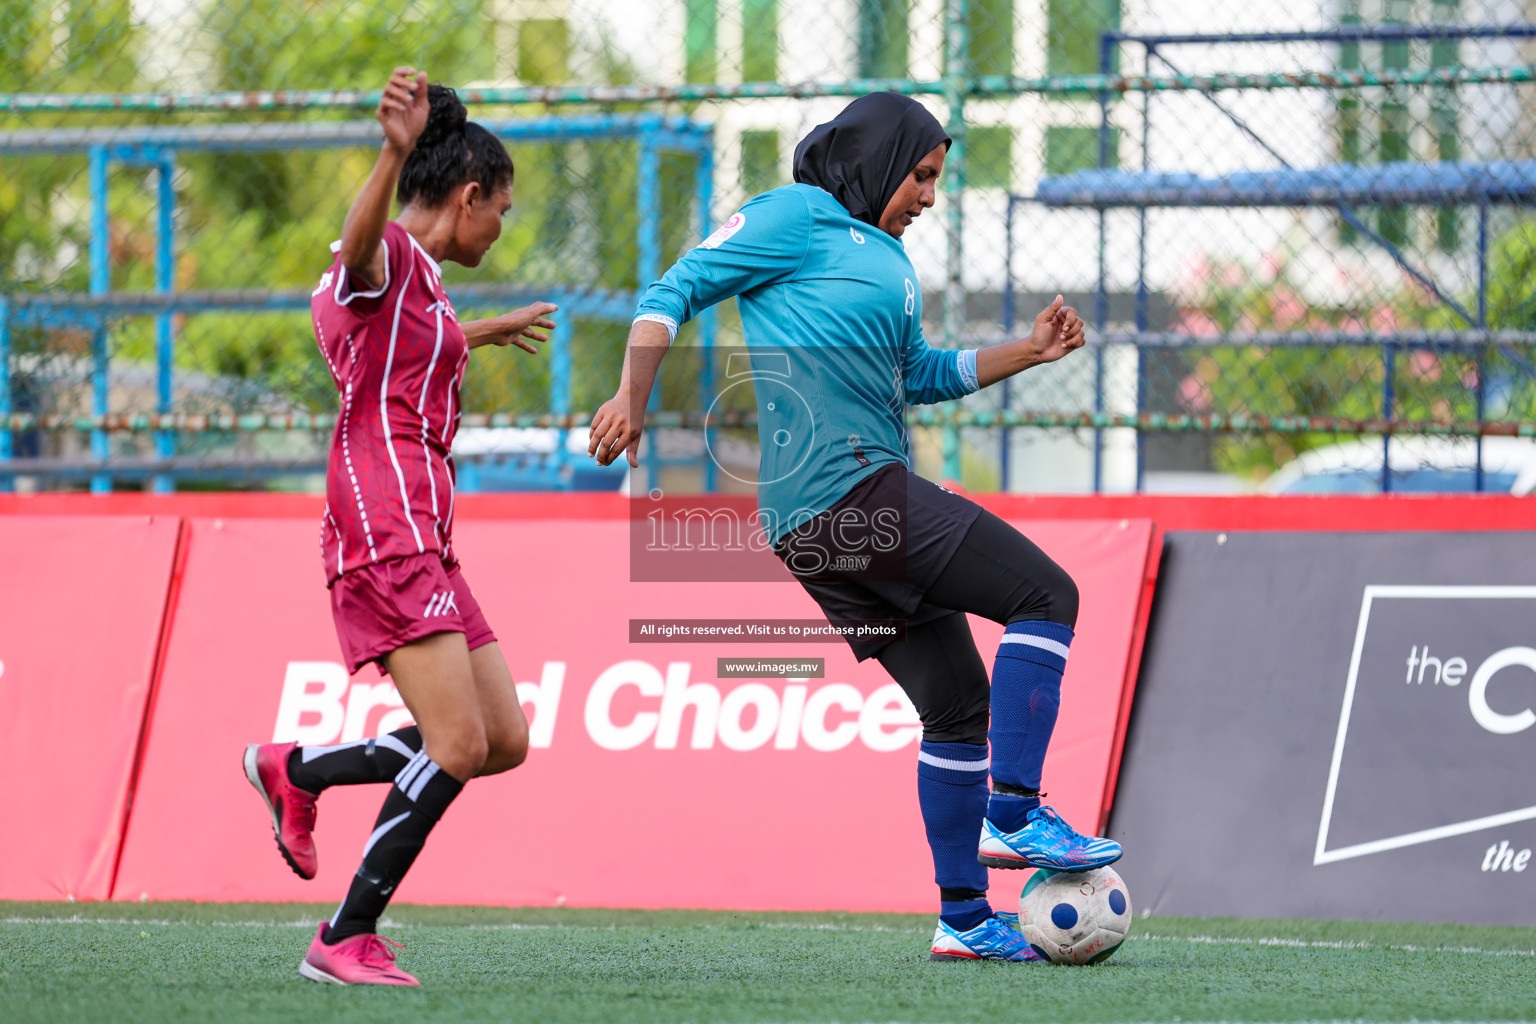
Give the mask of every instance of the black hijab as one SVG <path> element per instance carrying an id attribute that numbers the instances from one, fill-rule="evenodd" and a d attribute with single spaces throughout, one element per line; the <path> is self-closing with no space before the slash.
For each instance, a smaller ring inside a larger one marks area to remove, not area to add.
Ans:
<path id="1" fill-rule="evenodd" d="M 947 148 L 951 141 L 936 118 L 914 99 L 890 91 L 869 94 L 850 103 L 836 118 L 813 129 L 795 148 L 793 169 L 795 182 L 818 186 L 832 195 L 856 219 L 877 227 L 882 212 L 904 180 L 928 153 L 942 143 Z"/>

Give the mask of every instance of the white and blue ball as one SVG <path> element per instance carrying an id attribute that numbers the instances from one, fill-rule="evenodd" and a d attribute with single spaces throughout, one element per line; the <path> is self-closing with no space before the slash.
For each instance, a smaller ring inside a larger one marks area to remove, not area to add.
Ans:
<path id="1" fill-rule="evenodd" d="M 1021 933 L 1037 952 L 1058 964 L 1097 964 L 1111 955 L 1128 936 L 1132 920 L 1132 908 L 1125 884 L 1113 866 L 1077 872 L 1058 872 L 1039 868 L 1027 882 L 1021 895 L 1019 919 Z"/>

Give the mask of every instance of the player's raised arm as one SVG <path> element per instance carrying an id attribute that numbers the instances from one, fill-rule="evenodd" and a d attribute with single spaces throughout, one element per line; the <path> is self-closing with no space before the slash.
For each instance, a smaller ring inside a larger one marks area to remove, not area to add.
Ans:
<path id="1" fill-rule="evenodd" d="M 398 178 L 406 160 L 426 126 L 430 109 L 426 74 L 409 67 L 397 67 L 386 86 L 375 115 L 384 130 L 385 140 L 370 176 L 350 208 L 344 221 L 339 257 L 349 273 L 361 283 L 375 286 L 383 282 L 386 269 L 386 255 L 382 243 Z"/>
<path id="2" fill-rule="evenodd" d="M 592 421 L 589 438 L 589 454 L 602 466 L 610 465 L 621 452 L 627 453 L 630 466 L 638 467 L 638 449 L 644 423 L 644 415 L 657 373 L 672 340 L 668 326 L 654 321 L 638 320 L 633 324 L 627 345 L 620 384 L 614 397 L 601 406 Z"/>
<path id="3" fill-rule="evenodd" d="M 914 405 L 937 403 L 961 398 L 979 388 L 976 369 L 978 349 L 955 350 L 931 348 L 923 335 L 919 318 L 914 316 L 904 356 L 903 376 L 906 401 Z"/>
<path id="4" fill-rule="evenodd" d="M 602 466 L 610 465 L 621 452 L 627 452 L 630 465 L 638 468 L 638 452 L 645 412 L 659 367 L 679 327 L 708 307 L 729 298 L 789 277 L 804 263 L 810 243 L 811 213 L 802 196 L 779 188 L 755 198 L 687 254 L 644 292 L 629 338 L 620 385 L 615 394 L 594 416 L 589 437 L 589 454 Z"/>

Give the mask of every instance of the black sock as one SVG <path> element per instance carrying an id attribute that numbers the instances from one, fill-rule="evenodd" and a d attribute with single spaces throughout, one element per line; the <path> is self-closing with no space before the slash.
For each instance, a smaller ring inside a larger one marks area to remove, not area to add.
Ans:
<path id="1" fill-rule="evenodd" d="M 422 749 L 423 744 L 418 726 L 412 725 L 375 739 L 360 740 L 332 746 L 297 747 L 289 756 L 287 768 L 290 781 L 297 787 L 316 794 L 331 786 L 387 782 L 402 770 L 410 759 Z"/>
<path id="2" fill-rule="evenodd" d="M 356 872 L 347 896 L 328 927 L 324 941 L 330 945 L 357 934 L 376 932 L 378 921 L 395 889 L 409 869 L 434 825 L 464 786 L 422 752 L 417 753 L 396 776 L 383 805 L 374 830 L 365 847 L 362 864 Z"/>

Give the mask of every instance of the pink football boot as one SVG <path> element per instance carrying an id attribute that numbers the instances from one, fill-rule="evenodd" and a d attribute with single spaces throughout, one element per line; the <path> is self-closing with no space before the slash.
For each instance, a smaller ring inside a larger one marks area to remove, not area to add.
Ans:
<path id="1" fill-rule="evenodd" d="M 288 758 L 297 743 L 249 745 L 244 752 L 244 767 L 246 776 L 265 802 L 271 815 L 278 848 L 293 871 L 303 879 L 313 879 L 317 870 L 317 856 L 313 841 L 312 833 L 316 820 L 316 795 L 293 785 L 289 780 L 287 769 Z"/>
<path id="2" fill-rule="evenodd" d="M 356 935 L 328 946 L 322 941 L 327 925 L 323 922 L 298 969 L 303 977 L 317 982 L 347 985 L 363 984 L 419 986 L 418 979 L 396 967 L 394 950 L 404 947 L 372 932 Z"/>

